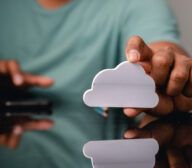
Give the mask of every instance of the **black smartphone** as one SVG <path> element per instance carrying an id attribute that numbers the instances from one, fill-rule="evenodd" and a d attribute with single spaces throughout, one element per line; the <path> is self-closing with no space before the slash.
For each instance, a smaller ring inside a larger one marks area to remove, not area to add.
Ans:
<path id="1" fill-rule="evenodd" d="M 17 101 L 11 100 L 2 100 L 4 101 L 0 101 L 0 117 L 4 117 L 19 116 L 25 116 L 42 115 L 51 115 L 52 113 L 52 102 L 48 100 L 15 100 Z"/>

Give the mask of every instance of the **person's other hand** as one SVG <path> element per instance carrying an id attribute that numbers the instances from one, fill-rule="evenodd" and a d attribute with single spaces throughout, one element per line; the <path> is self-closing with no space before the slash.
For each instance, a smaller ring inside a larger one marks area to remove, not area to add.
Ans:
<path id="1" fill-rule="evenodd" d="M 9 76 L 11 79 L 12 84 L 16 87 L 26 87 L 33 86 L 44 87 L 48 87 L 52 85 L 54 81 L 51 79 L 47 77 L 38 75 L 33 75 L 29 73 L 23 72 L 18 62 L 14 60 L 1 60 L 0 63 L 0 75 Z"/>
<path id="2" fill-rule="evenodd" d="M 170 44 L 158 42 L 150 45 L 146 45 L 144 41 L 138 36 L 133 36 L 129 41 L 127 45 L 126 51 L 127 59 L 131 62 L 140 64 L 150 76 L 154 79 L 157 86 L 157 91 L 160 99 L 159 103 L 156 108 L 149 110 L 143 109 L 139 109 L 125 108 L 124 113 L 129 117 L 134 117 L 143 112 L 147 112 L 151 114 L 158 115 L 166 115 L 174 111 L 188 111 L 192 110 L 192 60 L 179 49 Z"/>
<path id="3" fill-rule="evenodd" d="M 146 138 L 153 138 L 157 140 L 159 144 L 160 148 L 159 154 L 157 155 L 156 168 L 190 168 L 192 165 L 192 123 L 190 118 L 189 120 L 189 116 L 186 116 L 186 122 L 185 119 L 181 122 L 174 122 L 177 120 L 173 118 L 172 120 L 166 119 L 168 118 L 152 121 L 150 116 L 146 116 L 143 121 L 145 122 L 143 124 L 142 122 L 142 127 L 128 130 L 124 135 L 125 139 Z M 183 117 L 177 117 L 180 119 Z"/>
<path id="4" fill-rule="evenodd" d="M 18 118 L 20 117 L 16 117 L 14 118 L 5 118 L 0 121 L 0 146 L 2 146 L 7 147 L 11 149 L 15 149 L 19 144 L 23 134 L 27 131 L 41 131 L 50 129 L 53 125 L 53 123 L 51 120 L 47 119 L 33 119 L 26 117 Z"/>

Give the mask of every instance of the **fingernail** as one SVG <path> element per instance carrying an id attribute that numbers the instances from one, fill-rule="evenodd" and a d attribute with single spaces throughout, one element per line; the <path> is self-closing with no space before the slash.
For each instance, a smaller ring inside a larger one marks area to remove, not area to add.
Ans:
<path id="1" fill-rule="evenodd" d="M 136 131 L 134 130 L 130 130 L 124 134 L 124 137 L 128 139 L 130 138 L 134 138 L 136 135 Z"/>
<path id="2" fill-rule="evenodd" d="M 125 113 L 129 112 L 129 110 L 127 109 L 123 109 L 124 114 Z"/>
<path id="3" fill-rule="evenodd" d="M 13 134 L 17 135 L 21 135 L 23 132 L 23 130 L 21 126 L 15 126 L 13 130 Z"/>
<path id="4" fill-rule="evenodd" d="M 130 62 L 135 62 L 139 61 L 140 55 L 140 53 L 136 50 L 130 50 L 128 53 L 127 57 Z"/>
<path id="5" fill-rule="evenodd" d="M 21 75 L 18 75 L 14 76 L 14 83 L 17 85 L 21 85 L 23 82 L 23 77 Z"/>
<path id="6" fill-rule="evenodd" d="M 134 109 L 124 109 L 124 114 L 130 117 L 136 113 L 132 110 Z"/>

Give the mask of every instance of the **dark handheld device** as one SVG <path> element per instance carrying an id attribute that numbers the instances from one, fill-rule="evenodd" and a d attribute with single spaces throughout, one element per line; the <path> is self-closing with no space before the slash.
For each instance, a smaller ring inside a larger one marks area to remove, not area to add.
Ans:
<path id="1" fill-rule="evenodd" d="M 5 100 L 1 101 L 0 102 L 0 117 L 4 117 L 19 116 L 25 116 L 42 115 L 48 115 L 52 114 L 52 104 L 50 101 L 46 100 L 20 100 L 16 101 L 10 100 L 11 101 Z"/>

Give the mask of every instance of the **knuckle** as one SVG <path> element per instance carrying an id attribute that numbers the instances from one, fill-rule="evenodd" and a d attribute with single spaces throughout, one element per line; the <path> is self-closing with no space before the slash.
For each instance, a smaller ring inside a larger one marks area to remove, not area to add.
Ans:
<path id="1" fill-rule="evenodd" d="M 166 57 L 164 57 L 161 55 L 157 56 L 154 58 L 155 63 L 160 67 L 165 68 L 169 67 L 171 64 L 170 59 Z"/>
<path id="2" fill-rule="evenodd" d="M 181 72 L 178 71 L 176 72 L 174 72 L 171 77 L 171 81 L 172 80 L 176 82 L 182 82 L 187 81 L 188 77 L 187 78 L 187 74 L 188 73 L 184 72 L 179 71 Z"/>

